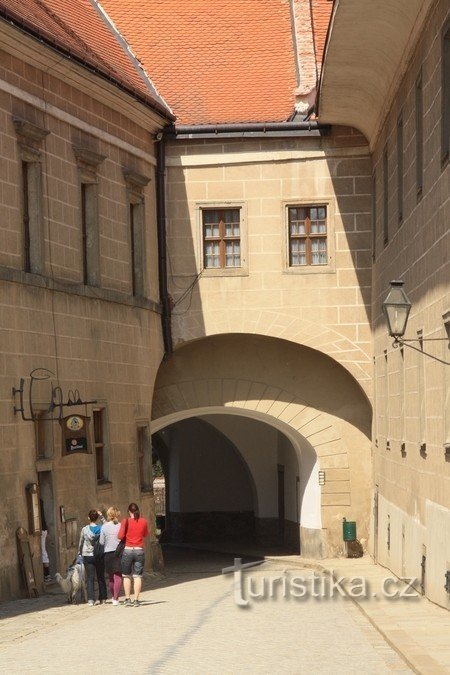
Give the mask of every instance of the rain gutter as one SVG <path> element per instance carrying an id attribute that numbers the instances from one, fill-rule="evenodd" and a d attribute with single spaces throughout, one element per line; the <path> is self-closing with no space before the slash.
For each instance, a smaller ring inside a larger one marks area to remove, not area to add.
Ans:
<path id="1" fill-rule="evenodd" d="M 316 121 L 308 121 L 290 122 L 255 123 L 203 125 L 185 125 L 179 124 L 166 127 L 164 131 L 164 137 L 167 139 L 191 139 L 195 138 L 242 137 L 264 138 L 271 137 L 316 136 L 326 135 L 330 132 L 331 126 L 320 123 Z"/>

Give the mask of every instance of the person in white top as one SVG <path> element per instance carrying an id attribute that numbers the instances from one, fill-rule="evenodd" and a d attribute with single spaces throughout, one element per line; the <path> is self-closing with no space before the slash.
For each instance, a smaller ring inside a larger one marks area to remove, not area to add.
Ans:
<path id="1" fill-rule="evenodd" d="M 107 509 L 107 522 L 104 524 L 100 533 L 100 544 L 104 545 L 105 561 L 105 569 L 108 574 L 109 580 L 109 588 L 111 593 L 113 605 L 119 605 L 119 599 L 122 583 L 122 578 L 121 559 L 115 554 L 119 541 L 117 535 L 120 528 L 120 510 L 113 506 Z"/>

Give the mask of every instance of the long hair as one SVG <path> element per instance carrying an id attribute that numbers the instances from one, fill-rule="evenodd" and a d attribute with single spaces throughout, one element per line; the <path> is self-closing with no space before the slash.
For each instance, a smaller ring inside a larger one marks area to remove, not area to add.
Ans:
<path id="1" fill-rule="evenodd" d="M 132 513 L 132 517 L 136 520 L 138 520 L 140 517 L 140 511 L 138 505 L 135 503 L 130 503 L 128 507 L 128 511 Z"/>

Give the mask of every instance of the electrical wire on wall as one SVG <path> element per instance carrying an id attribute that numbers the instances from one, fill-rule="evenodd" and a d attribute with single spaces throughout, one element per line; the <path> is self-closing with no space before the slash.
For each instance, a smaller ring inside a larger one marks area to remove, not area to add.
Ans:
<path id="1" fill-rule="evenodd" d="M 203 272 L 203 268 L 196 276 L 192 283 L 191 283 L 180 297 L 176 301 L 173 305 L 173 309 L 179 304 L 189 295 L 189 302 L 187 308 L 181 311 L 177 312 L 171 312 L 175 316 L 179 316 L 184 314 L 188 312 L 191 306 L 192 302 L 193 292 L 194 288 Z"/>
<path id="2" fill-rule="evenodd" d="M 187 288 L 183 285 L 179 285 L 176 281 L 177 276 L 173 270 L 173 265 L 171 257 L 169 247 L 167 250 L 170 270 L 170 276 L 172 284 L 177 288 L 183 291 L 180 297 L 174 302 L 172 306 L 172 310 L 178 305 L 189 295 L 189 299 L 188 306 L 181 311 L 175 312 L 171 311 L 173 316 L 180 316 L 186 314 L 190 309 L 192 302 L 193 291 L 200 278 L 203 273 L 204 269 L 202 268 L 196 275 L 194 279 Z"/>

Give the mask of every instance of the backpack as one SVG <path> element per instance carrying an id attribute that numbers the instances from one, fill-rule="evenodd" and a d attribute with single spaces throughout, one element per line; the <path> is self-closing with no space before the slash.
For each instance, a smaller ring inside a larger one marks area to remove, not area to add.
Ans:
<path id="1" fill-rule="evenodd" d="M 98 535 L 92 540 L 93 548 L 93 552 L 94 558 L 98 559 L 103 557 L 104 555 L 104 545 L 100 543 L 99 539 L 100 539 L 99 535 Z"/>

